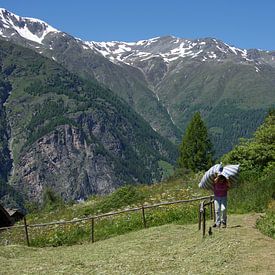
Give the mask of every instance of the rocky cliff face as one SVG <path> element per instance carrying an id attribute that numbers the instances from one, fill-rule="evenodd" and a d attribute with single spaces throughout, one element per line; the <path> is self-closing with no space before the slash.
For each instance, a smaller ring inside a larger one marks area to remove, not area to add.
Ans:
<path id="1" fill-rule="evenodd" d="M 15 177 L 19 178 L 17 185 L 26 189 L 26 197 L 31 201 L 41 201 L 42 195 L 46 187 L 50 188 L 60 194 L 63 198 L 77 200 L 75 199 L 85 198 L 92 194 L 105 194 L 110 192 L 123 183 L 123 178 L 116 174 L 114 161 L 106 155 L 101 154 L 97 152 L 97 144 L 88 144 L 80 130 L 69 125 L 58 126 L 57 129 L 35 142 L 28 151 L 22 158 L 16 167 Z"/>

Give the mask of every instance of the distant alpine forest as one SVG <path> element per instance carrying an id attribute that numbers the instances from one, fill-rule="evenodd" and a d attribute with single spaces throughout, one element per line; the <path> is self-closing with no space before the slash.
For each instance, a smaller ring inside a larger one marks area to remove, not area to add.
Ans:
<path id="1" fill-rule="evenodd" d="M 221 153 L 226 153 L 230 151 L 239 141 L 240 137 L 247 138 L 251 137 L 251 133 L 253 133 L 257 127 L 261 124 L 268 111 L 269 110 L 263 109 L 249 110 L 244 110 L 230 106 L 230 102 L 227 102 L 218 106 L 211 112 L 211 116 L 207 120 L 207 124 L 210 129 L 210 136 L 212 143 L 216 146 L 213 148 L 216 156 L 221 156 Z M 222 117 L 224 119 L 219 118 L 221 113 L 226 113 L 227 115 Z M 219 148 L 219 151 L 215 150 L 215 148 Z"/>

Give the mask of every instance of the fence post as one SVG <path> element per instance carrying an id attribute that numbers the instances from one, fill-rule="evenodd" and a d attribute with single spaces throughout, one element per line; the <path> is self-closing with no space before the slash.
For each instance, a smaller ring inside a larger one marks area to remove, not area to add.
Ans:
<path id="1" fill-rule="evenodd" d="M 29 245 L 30 247 L 28 232 L 28 228 L 26 227 L 28 227 L 25 215 L 24 217 L 24 222 L 25 234 L 28 247 Z"/>
<path id="2" fill-rule="evenodd" d="M 201 228 L 202 217 L 204 209 L 204 204 L 205 200 L 203 201 L 199 204 L 199 231 Z"/>
<path id="3" fill-rule="evenodd" d="M 91 238 L 93 244 L 94 242 L 94 217 L 92 217 L 91 226 Z"/>
<path id="4" fill-rule="evenodd" d="M 144 206 L 142 204 L 142 215 L 144 228 L 148 227 L 146 225 L 145 212 Z"/>

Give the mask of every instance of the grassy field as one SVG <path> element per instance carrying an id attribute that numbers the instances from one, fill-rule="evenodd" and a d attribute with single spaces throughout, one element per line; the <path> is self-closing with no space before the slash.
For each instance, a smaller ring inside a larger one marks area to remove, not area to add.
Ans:
<path id="1" fill-rule="evenodd" d="M 1 274 L 216 274 L 275 274 L 275 240 L 263 235 L 254 227 L 259 214 L 246 214 L 244 215 L 229 215 L 229 228 L 214 230 L 213 235 L 202 238 L 201 232 L 198 231 L 196 224 L 186 225 L 177 225 L 173 224 L 150 228 L 115 237 L 107 240 L 82 245 L 40 248 L 32 248 L 14 245 L 1 247 L 0 255 L 1 265 Z M 210 226 L 211 220 L 206 226 Z"/>

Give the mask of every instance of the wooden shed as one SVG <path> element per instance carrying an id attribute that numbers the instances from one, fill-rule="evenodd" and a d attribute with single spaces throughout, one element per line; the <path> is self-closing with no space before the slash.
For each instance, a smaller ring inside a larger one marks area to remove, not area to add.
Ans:
<path id="1" fill-rule="evenodd" d="M 13 225 L 13 222 L 9 214 L 4 208 L 4 206 L 3 208 L 1 204 L 0 206 L 0 227 L 5 227 Z"/>
<path id="2" fill-rule="evenodd" d="M 25 215 L 18 209 L 14 209 L 6 208 L 5 211 L 6 209 L 6 213 L 7 211 L 13 224 L 18 221 L 19 221 L 23 219 Z"/>

